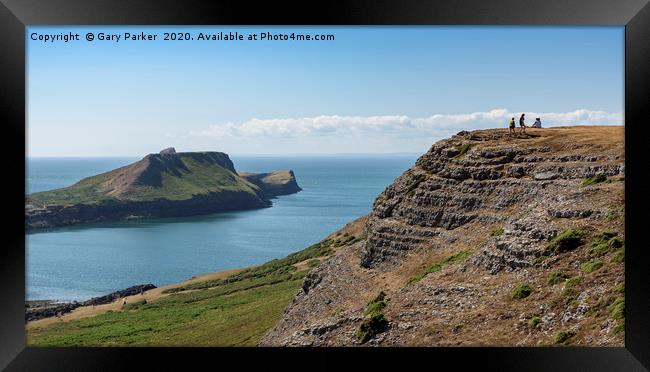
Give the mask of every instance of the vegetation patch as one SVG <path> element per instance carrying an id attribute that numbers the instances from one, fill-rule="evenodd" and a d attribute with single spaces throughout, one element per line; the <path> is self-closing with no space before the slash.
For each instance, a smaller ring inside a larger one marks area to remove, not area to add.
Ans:
<path id="1" fill-rule="evenodd" d="M 458 146 L 457 150 L 460 152 L 453 158 L 457 159 L 465 155 L 474 145 L 473 143 L 464 143 L 459 146 Z"/>
<path id="2" fill-rule="evenodd" d="M 407 284 L 413 284 L 418 282 L 424 278 L 428 274 L 439 271 L 446 265 L 464 261 L 472 254 L 468 251 L 462 251 L 458 253 L 450 256 L 449 256 L 442 260 L 433 264 L 426 268 L 424 272 L 414 276 L 408 280 Z"/>
<path id="3" fill-rule="evenodd" d="M 385 298 L 385 294 L 382 290 L 376 298 L 368 303 L 364 313 L 366 317 L 360 326 L 357 332 L 357 338 L 361 344 L 365 343 L 379 333 L 385 330 L 388 325 L 388 322 L 382 311 L 386 307 Z"/>
<path id="4" fill-rule="evenodd" d="M 540 264 L 544 262 L 545 260 L 549 258 L 549 256 L 543 255 L 538 257 L 537 257 L 534 262 L 536 264 Z"/>
<path id="5" fill-rule="evenodd" d="M 583 244 L 583 239 L 585 234 L 582 230 L 572 229 L 567 229 L 552 239 L 547 246 L 547 250 L 557 253 L 563 253 L 574 249 L 578 247 Z"/>
<path id="6" fill-rule="evenodd" d="M 617 297 L 608 307 L 611 317 L 618 320 L 623 319 L 625 316 L 625 299 L 622 297 Z"/>
<path id="7" fill-rule="evenodd" d="M 568 342 L 574 335 L 575 337 L 575 333 L 571 331 L 559 331 L 561 332 L 557 333 L 554 339 L 555 344 L 564 344 Z"/>
<path id="8" fill-rule="evenodd" d="M 603 262 L 599 260 L 593 260 L 583 263 L 581 266 L 581 271 L 585 272 L 586 273 L 590 273 L 595 271 L 599 269 L 603 266 Z"/>
<path id="9" fill-rule="evenodd" d="M 618 251 L 617 252 L 612 259 L 613 262 L 620 263 L 624 261 L 625 259 L 625 253 L 624 249 L 622 249 Z"/>
<path id="10" fill-rule="evenodd" d="M 528 297 L 532 292 L 532 290 L 528 284 L 524 283 L 517 285 L 512 291 L 512 297 L 515 299 L 522 299 Z"/>
<path id="11" fill-rule="evenodd" d="M 610 332 L 610 335 L 615 335 L 625 330 L 625 323 L 624 321 L 614 327 Z"/>
<path id="12" fill-rule="evenodd" d="M 189 284 L 185 286 L 167 289 L 163 293 L 175 293 L 184 291 L 219 287 L 228 285 L 228 288 L 234 287 L 230 284 L 236 284 L 236 290 L 277 283 L 298 278 L 304 276 L 304 272 L 298 273 L 295 264 L 304 261 L 314 259 L 318 257 L 330 256 L 333 252 L 332 248 L 335 244 L 335 240 L 327 239 L 326 240 L 316 243 L 301 251 L 293 253 L 282 259 L 275 259 L 253 268 L 247 269 L 223 279 L 217 279 Z M 346 239 L 355 239 L 352 235 Z"/>
<path id="13" fill-rule="evenodd" d="M 573 301 L 577 297 L 578 293 L 576 287 L 581 283 L 582 279 L 578 276 L 566 279 L 564 287 L 561 293 L 561 297 L 566 300 L 567 303 Z"/>
<path id="14" fill-rule="evenodd" d="M 609 180 L 607 176 L 602 173 L 599 173 L 594 176 L 583 180 L 582 185 L 583 187 L 595 184 L 607 182 L 608 183 L 612 181 L 610 180 Z"/>
<path id="15" fill-rule="evenodd" d="M 550 274 L 547 281 L 548 284 L 551 285 L 557 284 L 563 282 L 570 277 L 566 274 L 561 272 L 555 271 Z"/>
<path id="16" fill-rule="evenodd" d="M 620 248 L 625 244 L 622 239 L 618 238 L 616 233 L 612 232 L 603 232 L 595 237 L 595 239 L 591 242 L 591 246 L 587 252 L 588 257 L 598 257 L 606 254 L 615 249 Z"/>
<path id="17" fill-rule="evenodd" d="M 137 310 L 143 308 L 147 303 L 146 299 L 143 299 L 143 300 L 136 302 L 123 304 L 122 309 L 126 311 L 133 310 Z"/>
<path id="18" fill-rule="evenodd" d="M 307 262 L 307 266 L 310 268 L 312 268 L 318 266 L 320 264 L 320 260 L 316 259 L 311 259 Z"/>
<path id="19" fill-rule="evenodd" d="M 538 316 L 533 316 L 528 322 L 529 326 L 534 328 L 538 326 L 541 321 L 541 318 Z"/>
<path id="20" fill-rule="evenodd" d="M 625 291 L 625 284 L 623 281 L 622 283 L 618 285 L 613 289 L 617 292 L 620 293 L 624 293 Z"/>
<path id="21" fill-rule="evenodd" d="M 500 227 L 495 229 L 491 232 L 490 236 L 495 237 L 497 237 L 503 235 L 504 231 L 503 227 Z"/>

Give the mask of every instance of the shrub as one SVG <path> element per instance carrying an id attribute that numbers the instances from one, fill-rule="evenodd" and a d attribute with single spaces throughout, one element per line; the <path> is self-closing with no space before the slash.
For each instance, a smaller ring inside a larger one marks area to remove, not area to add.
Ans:
<path id="1" fill-rule="evenodd" d="M 575 288 L 581 282 L 581 278 L 577 276 L 567 279 L 565 282 L 564 288 L 563 289 L 561 295 L 568 302 L 572 301 L 577 296 L 577 292 Z"/>
<path id="2" fill-rule="evenodd" d="M 367 317 L 360 326 L 357 332 L 357 337 L 360 343 L 365 343 L 377 334 L 383 331 L 387 327 L 388 323 L 382 311 L 386 307 L 385 298 L 385 294 L 382 290 L 376 298 L 369 302 L 364 313 Z"/>
<path id="3" fill-rule="evenodd" d="M 318 266 L 320 264 L 320 260 L 313 258 L 315 259 L 311 259 L 307 262 L 307 266 L 311 268 Z"/>
<path id="4" fill-rule="evenodd" d="M 360 326 L 357 332 L 357 337 L 360 343 L 365 343 L 377 334 L 382 332 L 388 326 L 388 322 L 382 313 L 376 313 L 365 319 Z"/>
<path id="5" fill-rule="evenodd" d="M 625 254 L 624 249 L 620 249 L 613 258 L 612 261 L 615 262 L 619 263 L 623 262 L 625 258 Z"/>
<path id="6" fill-rule="evenodd" d="M 528 297 L 532 292 L 532 290 L 528 284 L 523 283 L 518 285 L 513 289 L 512 293 L 512 297 L 516 299 L 522 299 Z"/>
<path id="7" fill-rule="evenodd" d="M 610 232 L 604 232 L 595 237 L 591 244 L 591 247 L 586 254 L 590 257 L 597 257 L 603 255 L 607 253 L 612 249 L 620 248 L 625 244 L 620 238 L 616 237 L 616 233 Z"/>
<path id="8" fill-rule="evenodd" d="M 589 178 L 587 178 L 582 182 L 582 186 L 587 186 L 599 183 L 607 182 L 611 182 L 603 173 L 599 173 L 594 176 Z"/>
<path id="9" fill-rule="evenodd" d="M 382 290 L 377 297 L 373 300 L 368 303 L 364 314 L 366 315 L 370 315 L 374 313 L 379 313 L 386 307 L 385 298 L 385 294 Z"/>
<path id="10" fill-rule="evenodd" d="M 547 246 L 547 249 L 556 253 L 561 253 L 569 251 L 574 249 L 583 244 L 583 238 L 585 234 L 583 231 L 574 229 L 567 229 L 552 239 Z"/>
<path id="11" fill-rule="evenodd" d="M 529 320 L 528 325 L 534 328 L 535 327 L 541 322 L 541 318 L 538 316 L 534 316 Z"/>
<path id="12" fill-rule="evenodd" d="M 613 319 L 623 319 L 625 316 L 625 299 L 622 297 L 617 297 L 609 306 L 608 308 Z"/>
<path id="13" fill-rule="evenodd" d="M 495 237 L 497 237 L 503 235 L 504 231 L 503 227 L 500 227 L 495 229 L 491 232 L 490 236 Z"/>
<path id="14" fill-rule="evenodd" d="M 568 275 L 561 272 L 552 272 L 549 276 L 547 282 L 550 285 L 552 285 L 560 283 L 564 281 L 570 277 Z"/>
<path id="15" fill-rule="evenodd" d="M 575 335 L 575 333 L 571 331 L 562 331 L 558 333 L 557 333 L 554 339 L 555 343 L 558 344 L 564 343 L 569 340 L 569 339 Z"/>
<path id="16" fill-rule="evenodd" d="M 603 266 L 603 262 L 599 260 L 593 260 L 583 263 L 581 266 L 581 270 L 586 273 L 590 273 L 599 269 Z"/>

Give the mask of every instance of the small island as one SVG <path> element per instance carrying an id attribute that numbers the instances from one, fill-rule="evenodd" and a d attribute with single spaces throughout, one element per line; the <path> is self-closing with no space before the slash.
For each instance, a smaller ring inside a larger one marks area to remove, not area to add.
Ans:
<path id="1" fill-rule="evenodd" d="M 75 224 L 122 220 L 188 216 L 230 211 L 270 207 L 272 198 L 301 191 L 292 170 L 283 170 L 257 174 L 251 173 L 238 173 L 228 155 L 221 152 L 176 152 L 174 148 L 167 148 L 156 154 L 149 154 L 139 161 L 111 171 L 83 179 L 69 187 L 30 194 L 25 197 L 25 227 L 27 231 Z"/>

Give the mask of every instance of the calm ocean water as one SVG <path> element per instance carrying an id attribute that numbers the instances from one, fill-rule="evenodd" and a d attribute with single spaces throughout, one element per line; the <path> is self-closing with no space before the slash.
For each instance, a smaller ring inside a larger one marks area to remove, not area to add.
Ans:
<path id="1" fill-rule="evenodd" d="M 280 258 L 315 243 L 350 221 L 369 212 L 376 195 L 413 164 L 417 155 L 380 156 L 231 157 L 238 171 L 261 172 L 282 169 L 293 169 L 303 192 L 274 199 L 273 207 L 257 210 L 225 213 L 193 217 L 107 223 L 66 228 L 26 235 L 27 299 L 83 300 L 137 284 L 152 283 L 158 286 L 185 280 L 197 274 L 259 264 L 275 258 Z M 68 186 L 85 177 L 113 169 L 139 159 L 133 158 L 31 158 L 28 162 L 28 193 Z"/>

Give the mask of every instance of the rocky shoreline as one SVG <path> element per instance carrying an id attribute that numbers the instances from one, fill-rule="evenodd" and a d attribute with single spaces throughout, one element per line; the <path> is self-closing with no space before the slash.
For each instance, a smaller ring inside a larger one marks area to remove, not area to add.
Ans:
<path id="1" fill-rule="evenodd" d="M 95 297 L 85 301 L 61 302 L 53 300 L 40 300 L 26 301 L 25 306 L 25 321 L 27 322 L 61 315 L 70 312 L 79 307 L 101 305 L 110 303 L 120 298 L 131 296 L 156 288 L 154 284 L 142 284 L 133 286 L 107 294 L 107 295 Z"/>

